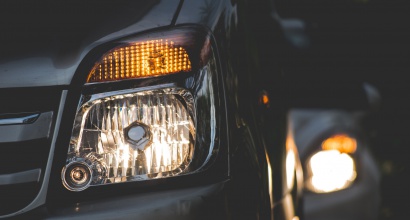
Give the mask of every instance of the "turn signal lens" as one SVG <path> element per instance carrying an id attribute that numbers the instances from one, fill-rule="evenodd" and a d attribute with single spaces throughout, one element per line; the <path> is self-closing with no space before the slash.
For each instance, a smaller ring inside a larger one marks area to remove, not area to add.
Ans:
<path id="1" fill-rule="evenodd" d="M 322 149 L 325 150 L 336 150 L 342 153 L 346 153 L 350 154 L 355 152 L 357 147 L 357 143 L 355 139 L 345 134 L 338 134 L 332 136 L 328 138 L 324 141 L 322 143 Z"/>
<path id="2" fill-rule="evenodd" d="M 165 39 L 157 39 L 146 41 L 133 43 L 121 46 L 113 49 L 107 53 L 99 60 L 90 73 L 87 80 L 88 83 L 95 82 L 100 82 L 147 77 L 176 73 L 182 71 L 186 72 L 191 70 L 191 63 L 187 51 L 182 47 L 171 40 Z"/>

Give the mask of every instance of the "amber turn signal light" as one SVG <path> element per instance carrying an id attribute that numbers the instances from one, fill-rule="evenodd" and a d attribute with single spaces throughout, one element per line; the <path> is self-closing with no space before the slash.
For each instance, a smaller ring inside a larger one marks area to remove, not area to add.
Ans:
<path id="1" fill-rule="evenodd" d="M 112 81 L 128 79 L 142 78 L 191 71 L 191 63 L 187 51 L 181 46 L 175 44 L 172 40 L 166 39 L 156 39 L 139 42 L 135 42 L 117 47 L 104 54 L 102 58 L 98 61 L 89 74 L 87 79 L 87 83 Z"/>
<path id="2" fill-rule="evenodd" d="M 345 134 L 338 134 L 332 136 L 328 138 L 324 141 L 322 143 L 322 149 L 325 150 L 336 150 L 340 152 L 341 153 L 346 153 L 350 154 L 355 152 L 357 147 L 357 144 L 356 139 L 352 138 Z"/>

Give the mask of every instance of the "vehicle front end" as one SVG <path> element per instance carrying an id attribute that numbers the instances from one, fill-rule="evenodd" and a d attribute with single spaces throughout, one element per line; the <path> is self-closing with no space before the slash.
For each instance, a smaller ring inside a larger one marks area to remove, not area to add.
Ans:
<path id="1" fill-rule="evenodd" d="M 286 172 L 282 165 L 286 163 L 286 153 L 296 148 L 286 148 L 285 143 L 268 140 L 269 146 L 278 150 L 267 150 L 264 141 L 272 132 L 286 130 L 285 113 L 273 128 L 268 127 L 267 134 L 258 133 L 258 126 L 247 113 L 256 109 L 272 115 L 259 100 L 259 93 L 250 90 L 249 96 L 238 98 L 248 87 L 238 87 L 238 83 L 230 79 L 239 79 L 241 85 L 249 85 L 244 76 L 250 73 L 232 61 L 232 47 L 239 47 L 243 41 L 232 43 L 229 38 L 235 36 L 237 5 L 229 1 L 128 1 L 110 2 L 102 1 L 56 3 L 52 1 L 35 2 L 9 2 L 1 10 L 1 18 L 10 20 L 3 28 L 0 68 L 0 146 L 2 150 L 0 174 L 0 218 L 61 219 L 199 219 L 271 219 L 275 212 L 290 220 L 297 215 L 294 200 L 299 200 L 299 195 L 290 196 L 301 183 L 294 184 L 295 171 L 300 170 L 297 154 L 292 154 L 294 163 L 287 172 L 292 183 L 275 191 L 271 183 L 282 182 Z M 279 165 L 272 170 L 270 161 Z M 244 113 L 240 106 L 248 106 Z"/>

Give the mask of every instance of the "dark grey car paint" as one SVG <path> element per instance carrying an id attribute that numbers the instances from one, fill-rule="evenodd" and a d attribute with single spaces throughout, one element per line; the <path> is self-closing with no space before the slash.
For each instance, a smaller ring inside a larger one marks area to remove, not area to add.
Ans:
<path id="1" fill-rule="evenodd" d="M 136 1 L 132 3 L 121 5 L 122 1 L 70 1 L 63 4 L 51 1 L 46 1 L 41 3 L 14 1 L 1 2 L 9 7 L 0 7 L 0 20 L 2 20 L 2 33 L 0 37 L 2 48 L 0 52 L 0 88 L 69 85 L 76 70 L 81 61 L 90 50 L 103 43 L 122 37 L 154 28 L 170 25 L 180 0 L 157 0 L 155 1 Z M 99 10 L 98 4 L 106 4 L 104 9 L 109 8 L 113 11 L 104 11 L 97 13 L 99 17 L 87 16 L 90 10 Z M 3 10 L 9 10 L 8 14 Z M 112 4 L 111 8 L 106 6 Z M 10 14 L 14 16 L 8 18 Z"/>

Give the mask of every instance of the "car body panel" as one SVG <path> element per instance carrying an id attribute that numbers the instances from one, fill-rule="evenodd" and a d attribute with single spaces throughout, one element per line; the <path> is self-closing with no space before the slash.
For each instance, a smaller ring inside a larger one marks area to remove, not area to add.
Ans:
<path id="1" fill-rule="evenodd" d="M 79 1 L 69 2 L 62 4 L 45 1 L 38 3 L 24 2 L 20 5 L 13 1 L 9 7 L 2 7 L 4 18 L 10 21 L 3 29 L 8 35 L 2 35 L 1 39 L 4 45 L 0 65 L 0 88 L 51 86 L 70 84 L 74 74 L 82 60 L 89 51 L 97 46 L 121 37 L 159 27 L 170 26 L 179 5 L 179 0 L 159 1 L 115 2 L 86 1 L 86 3 Z M 94 16 L 88 16 L 91 10 Z M 81 9 L 77 8 L 81 5 Z"/>
<path id="2" fill-rule="evenodd" d="M 114 198 L 102 199 L 98 201 L 79 203 L 69 205 L 51 210 L 44 210 L 40 208 L 37 212 L 43 219 L 126 219 L 207 219 L 216 217 L 219 219 L 226 219 L 220 217 L 224 215 L 223 206 L 218 208 L 215 203 L 219 195 L 221 194 L 224 187 L 224 182 L 204 186 L 192 187 L 174 190 L 142 193 L 137 196 L 131 195 Z"/>

